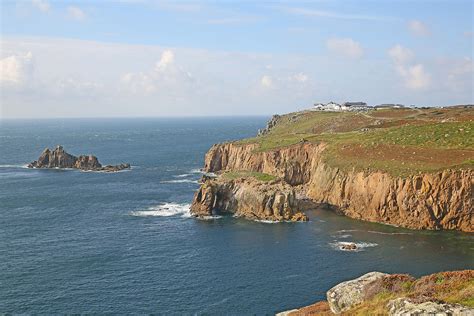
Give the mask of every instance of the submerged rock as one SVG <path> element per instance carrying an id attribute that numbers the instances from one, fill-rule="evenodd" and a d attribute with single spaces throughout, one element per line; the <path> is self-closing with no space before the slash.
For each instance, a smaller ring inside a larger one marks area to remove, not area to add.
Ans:
<path id="1" fill-rule="evenodd" d="M 93 171 L 114 172 L 126 169 L 130 169 L 130 164 L 126 163 L 117 165 L 108 165 L 103 167 L 95 156 L 91 155 L 82 155 L 77 157 L 66 152 L 62 146 L 58 145 L 53 151 L 47 148 L 42 152 L 38 160 L 34 161 L 27 165 L 28 168 L 70 168 L 88 171 Z"/>
<path id="2" fill-rule="evenodd" d="M 345 244 L 342 244 L 341 247 L 342 250 L 350 250 L 348 251 L 356 250 L 358 249 L 357 245 L 354 243 L 349 243 Z"/>

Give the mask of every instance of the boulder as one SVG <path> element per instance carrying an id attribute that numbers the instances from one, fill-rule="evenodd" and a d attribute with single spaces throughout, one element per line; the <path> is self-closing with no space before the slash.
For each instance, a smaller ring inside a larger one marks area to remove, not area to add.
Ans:
<path id="1" fill-rule="evenodd" d="M 346 311 L 355 306 L 363 302 L 365 298 L 365 291 L 367 286 L 381 278 L 383 278 L 389 274 L 378 272 L 370 272 L 356 279 L 348 281 L 341 283 L 330 289 L 327 293 L 327 300 L 329 304 L 331 311 L 336 314 Z"/>
<path id="2" fill-rule="evenodd" d="M 436 303 L 438 302 L 429 301 L 418 303 L 414 302 L 407 298 L 400 298 L 389 301 L 387 305 L 388 310 L 390 315 L 396 316 L 413 315 L 413 316 L 420 315 L 452 316 L 461 316 L 474 315 L 474 309 L 464 306 L 458 304 Z"/>

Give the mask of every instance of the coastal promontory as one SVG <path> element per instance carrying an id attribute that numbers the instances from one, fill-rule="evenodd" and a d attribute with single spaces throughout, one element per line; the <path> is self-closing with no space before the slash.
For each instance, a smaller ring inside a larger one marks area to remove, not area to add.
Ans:
<path id="1" fill-rule="evenodd" d="M 191 212 L 196 215 L 224 212 L 244 213 L 246 218 L 269 219 L 289 218 L 300 212 L 299 201 L 309 201 L 352 218 L 415 229 L 450 230 L 474 232 L 474 106 L 468 105 L 440 108 L 410 108 L 388 107 L 349 111 L 322 111 L 313 109 L 273 117 L 265 130 L 261 131 L 257 137 L 214 145 L 206 154 L 204 171 L 216 174 L 218 178 L 203 182 L 195 196 Z M 275 212 L 275 201 L 284 200 L 283 205 Z M 241 209 L 255 209 L 253 213 Z"/>

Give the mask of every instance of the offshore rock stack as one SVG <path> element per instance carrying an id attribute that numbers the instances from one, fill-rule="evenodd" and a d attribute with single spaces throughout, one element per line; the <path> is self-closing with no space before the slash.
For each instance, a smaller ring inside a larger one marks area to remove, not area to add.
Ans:
<path id="1" fill-rule="evenodd" d="M 35 168 L 48 169 L 46 168 L 64 169 L 68 168 L 73 169 L 77 169 L 85 171 L 115 172 L 126 169 L 130 169 L 130 164 L 124 163 L 117 165 L 109 165 L 103 166 L 98 160 L 96 156 L 90 155 L 81 155 L 77 157 L 66 152 L 62 146 L 58 145 L 53 151 L 47 148 L 43 151 L 38 159 L 28 164 L 27 168 Z"/>

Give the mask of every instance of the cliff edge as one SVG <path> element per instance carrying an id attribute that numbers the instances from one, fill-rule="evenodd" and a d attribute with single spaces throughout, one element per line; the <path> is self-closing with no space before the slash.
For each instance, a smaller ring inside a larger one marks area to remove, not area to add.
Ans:
<path id="1" fill-rule="evenodd" d="M 474 126 L 474 111 L 472 107 L 452 107 L 441 109 L 393 109 L 360 113 L 325 113 L 308 111 L 288 114 L 274 118 L 268 128 L 258 137 L 235 142 L 214 145 L 205 156 L 205 171 L 214 173 L 251 172 L 267 174 L 279 180 L 274 184 L 266 183 L 265 192 L 275 192 L 296 190 L 298 199 L 309 199 L 316 203 L 329 204 L 343 214 L 353 218 L 416 229 L 446 229 L 474 232 L 473 206 Z M 221 208 L 228 210 L 234 207 L 244 194 L 238 189 L 243 183 L 222 179 L 212 185 L 204 182 L 199 191 L 203 197 L 212 188 L 218 193 L 213 201 L 214 210 Z M 198 213 L 200 199 L 195 198 L 194 213 Z M 233 199 L 232 203 L 220 203 L 223 196 L 226 201 Z M 260 209 L 264 198 L 254 204 Z"/>

